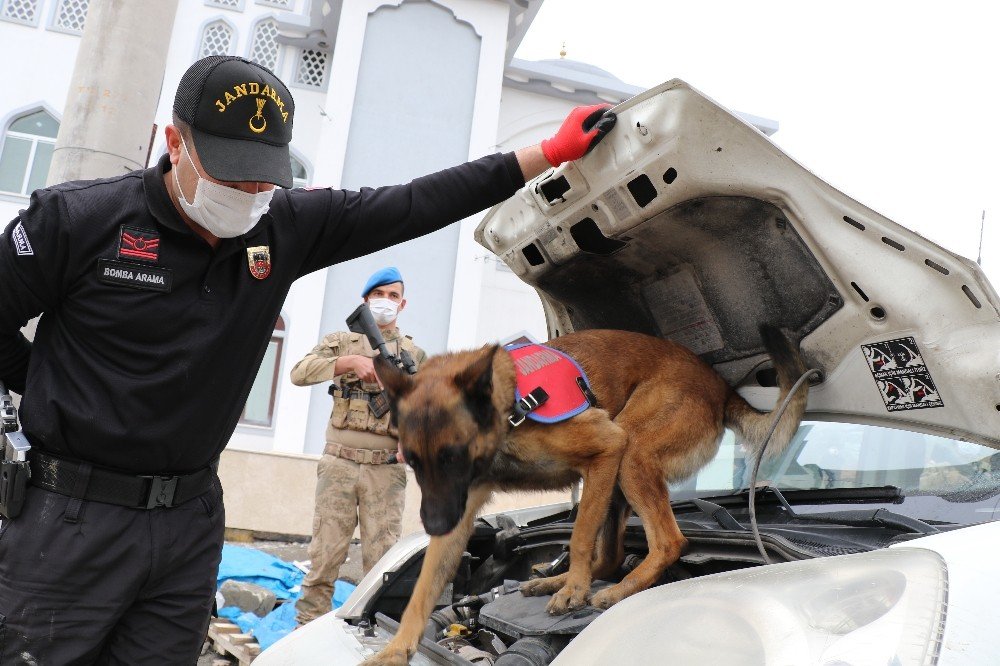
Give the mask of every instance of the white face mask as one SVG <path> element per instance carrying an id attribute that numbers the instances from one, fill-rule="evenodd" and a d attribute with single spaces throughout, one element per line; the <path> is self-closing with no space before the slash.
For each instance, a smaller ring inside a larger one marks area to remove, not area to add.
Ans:
<path id="1" fill-rule="evenodd" d="M 369 308 L 377 324 L 383 326 L 387 325 L 396 319 L 398 310 L 398 303 L 389 299 L 379 298 L 369 299 Z"/>
<path id="2" fill-rule="evenodd" d="M 218 238 L 231 238 L 239 236 L 252 229 L 268 210 L 274 189 L 254 193 L 249 193 L 212 182 L 202 177 L 187 150 L 183 137 L 182 142 L 184 152 L 198 176 L 198 181 L 193 202 L 187 201 L 179 183 L 176 166 L 173 170 L 181 208 L 194 221 Z"/>

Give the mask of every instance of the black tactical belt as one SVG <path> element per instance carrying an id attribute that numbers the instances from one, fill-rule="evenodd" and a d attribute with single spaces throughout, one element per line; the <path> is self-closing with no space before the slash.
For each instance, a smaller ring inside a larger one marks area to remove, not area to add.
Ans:
<path id="1" fill-rule="evenodd" d="M 347 399 L 362 399 L 367 401 L 372 394 L 367 391 L 356 389 L 343 389 L 336 385 L 331 385 L 328 389 L 328 393 L 332 396 L 340 396 Z"/>
<path id="2" fill-rule="evenodd" d="M 58 458 L 34 451 L 30 453 L 31 485 L 71 497 L 132 508 L 149 509 L 179 505 L 204 493 L 211 489 L 216 478 L 216 465 L 186 475 L 168 476 L 132 475 L 86 464 L 79 461 Z M 89 467 L 89 479 L 81 479 Z M 82 481 L 83 489 L 78 488 L 78 480 Z"/>

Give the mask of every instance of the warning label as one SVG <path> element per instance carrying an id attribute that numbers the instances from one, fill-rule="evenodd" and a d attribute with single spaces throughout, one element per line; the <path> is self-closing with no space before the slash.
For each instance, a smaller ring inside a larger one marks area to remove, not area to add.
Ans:
<path id="1" fill-rule="evenodd" d="M 943 402 L 924 362 L 914 337 L 906 337 L 861 346 L 876 383 L 882 395 L 886 408 L 889 412 L 924 408 L 943 407 Z"/>
<path id="2" fill-rule="evenodd" d="M 721 332 L 709 307 L 699 287 L 692 268 L 685 266 L 679 271 L 661 280 L 642 287 L 642 294 L 663 337 L 683 345 L 697 354 L 703 354 L 723 348 L 725 344 Z"/>

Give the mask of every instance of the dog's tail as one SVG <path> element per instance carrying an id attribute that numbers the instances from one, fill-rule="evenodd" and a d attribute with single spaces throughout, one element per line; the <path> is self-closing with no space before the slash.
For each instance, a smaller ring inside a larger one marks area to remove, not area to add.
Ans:
<path id="1" fill-rule="evenodd" d="M 765 325 L 760 331 L 765 348 L 770 355 L 777 375 L 777 382 L 780 389 L 776 407 L 785 399 L 794 383 L 807 369 L 798 345 L 790 339 L 784 331 Z M 725 425 L 734 430 L 738 438 L 752 453 L 759 451 L 772 424 L 772 413 L 758 412 L 732 389 L 725 405 Z M 808 395 L 808 381 L 794 395 L 775 429 L 767 448 L 769 456 L 782 452 L 794 435 L 805 411 Z"/>

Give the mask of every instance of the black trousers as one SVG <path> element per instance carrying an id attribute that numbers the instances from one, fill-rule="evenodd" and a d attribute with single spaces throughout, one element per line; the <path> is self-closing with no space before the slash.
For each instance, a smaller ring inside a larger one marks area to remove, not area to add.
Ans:
<path id="1" fill-rule="evenodd" d="M 71 498 L 30 486 L 21 515 L 0 525 L 0 665 L 66 666 L 72 664 L 175 664 L 188 666 L 196 663 L 208 628 L 224 534 L 224 512 L 221 486 L 216 478 L 214 489 L 177 507 L 142 510 L 84 501 L 77 523 L 65 521 L 66 509 Z"/>

